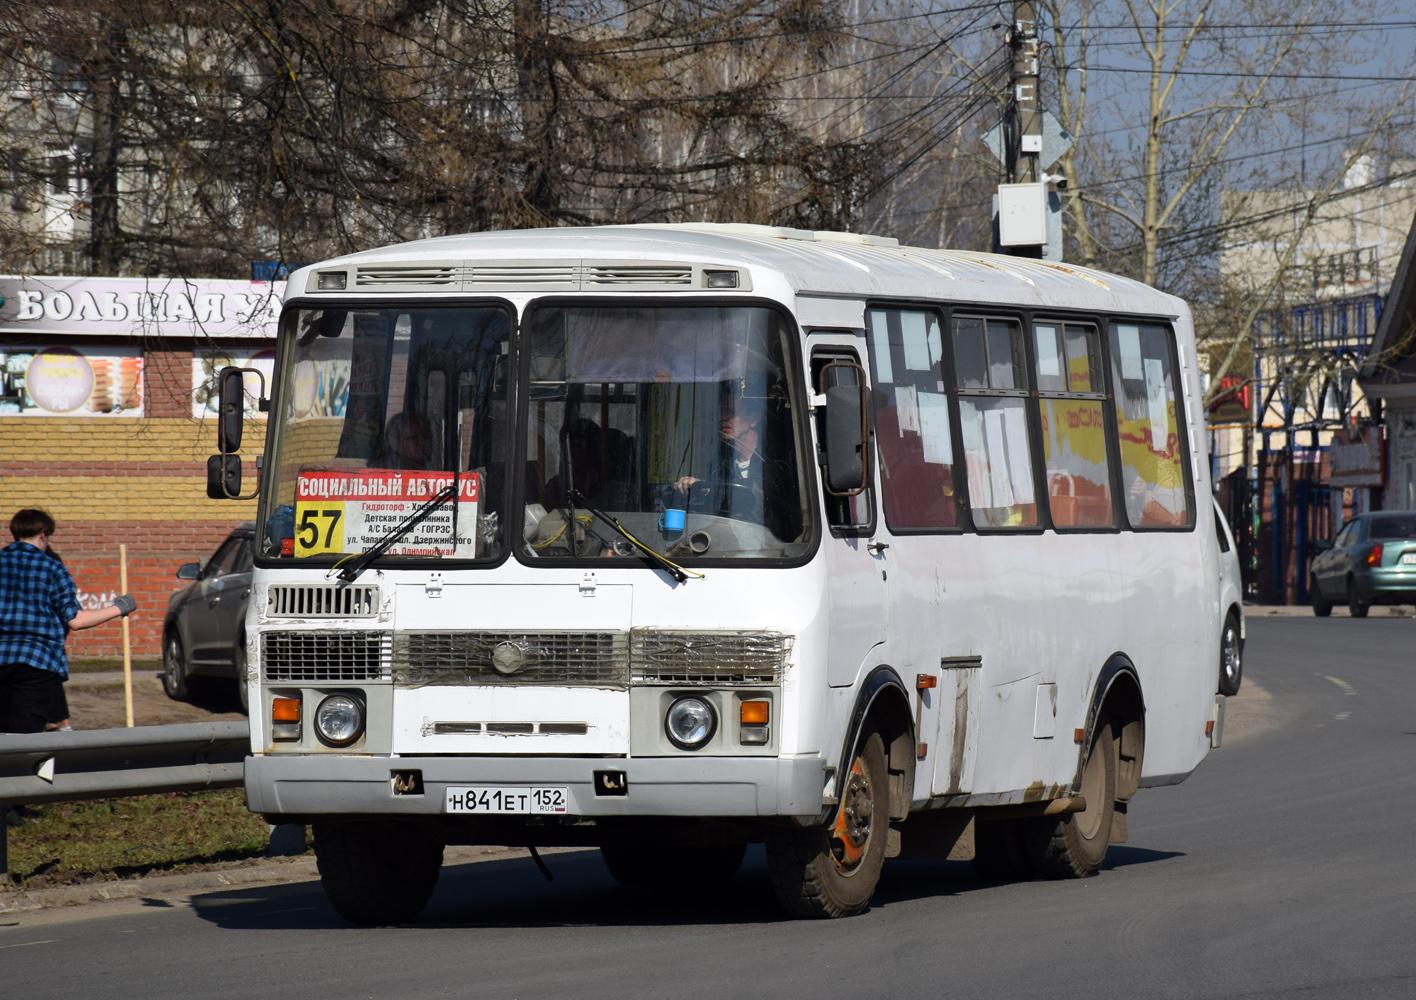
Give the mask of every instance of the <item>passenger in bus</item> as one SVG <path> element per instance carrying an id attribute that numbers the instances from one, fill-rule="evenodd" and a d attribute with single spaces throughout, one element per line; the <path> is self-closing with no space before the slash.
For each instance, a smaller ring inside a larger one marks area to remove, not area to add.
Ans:
<path id="1" fill-rule="evenodd" d="M 603 429 L 589 418 L 579 417 L 573 419 L 562 428 L 560 436 L 564 459 L 560 472 L 546 483 L 546 495 L 551 507 L 565 506 L 568 487 L 573 486 L 593 503 L 608 510 L 625 511 L 638 509 L 633 472 L 634 443 L 632 438 L 616 428 Z"/>
<path id="2" fill-rule="evenodd" d="M 763 525 L 784 541 L 794 539 L 799 533 L 789 492 L 792 482 L 792 470 L 766 455 L 762 448 L 764 415 L 762 400 L 730 394 L 721 407 L 720 431 L 721 445 L 705 480 L 683 475 L 674 484 L 675 492 L 685 497 L 689 509 L 711 512 L 722 516 Z"/>
<path id="3" fill-rule="evenodd" d="M 411 411 L 397 414 L 390 419 L 385 429 L 383 467 L 392 469 L 413 470 L 425 470 L 429 468 L 431 448 L 431 426 L 426 415 Z"/>

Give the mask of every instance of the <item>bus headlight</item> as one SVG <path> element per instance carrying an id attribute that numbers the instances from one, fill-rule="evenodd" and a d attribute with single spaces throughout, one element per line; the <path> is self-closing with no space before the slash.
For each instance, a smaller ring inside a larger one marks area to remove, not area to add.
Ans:
<path id="1" fill-rule="evenodd" d="M 321 701 L 314 715 L 314 728 L 321 741 L 331 746 L 340 747 L 352 744 L 362 735 L 364 728 L 364 709 L 359 700 L 352 696 L 343 694 L 333 694 Z"/>
<path id="2" fill-rule="evenodd" d="M 709 742 L 716 731 L 717 717 L 712 705 L 705 699 L 694 696 L 678 698 L 670 707 L 665 718 L 665 731 L 670 741 L 680 749 L 695 750 Z"/>

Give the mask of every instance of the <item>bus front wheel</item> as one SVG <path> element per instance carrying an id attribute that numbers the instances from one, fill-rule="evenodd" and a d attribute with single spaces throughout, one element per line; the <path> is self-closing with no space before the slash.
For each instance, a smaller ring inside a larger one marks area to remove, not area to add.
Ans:
<path id="1" fill-rule="evenodd" d="M 328 900 L 339 915 L 351 923 L 362 925 L 401 923 L 416 917 L 426 904 L 438 882 L 444 845 L 427 837 L 415 824 L 406 822 L 331 822 L 314 824 L 312 829 L 318 870 Z"/>
<path id="2" fill-rule="evenodd" d="M 1099 724 L 1083 768 L 1080 792 L 1086 804 L 1084 809 L 1058 817 L 1044 817 L 1028 821 L 1027 847 L 1034 870 L 1045 878 L 1077 878 L 1095 875 L 1106 857 L 1117 793 L 1117 769 L 1116 748 L 1111 723 Z"/>
<path id="3" fill-rule="evenodd" d="M 769 871 L 775 893 L 785 909 L 795 916 L 817 918 L 850 916 L 865 911 L 881 876 L 888 836 L 890 808 L 884 740 L 879 732 L 871 732 L 861 740 L 842 785 L 841 799 L 832 825 L 824 828 L 771 828 L 764 839 Z"/>

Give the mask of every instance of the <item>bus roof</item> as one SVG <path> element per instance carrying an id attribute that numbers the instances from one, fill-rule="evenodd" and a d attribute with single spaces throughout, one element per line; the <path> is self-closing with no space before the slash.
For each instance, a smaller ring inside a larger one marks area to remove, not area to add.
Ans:
<path id="1" fill-rule="evenodd" d="M 551 291 L 567 273 L 532 264 L 647 262 L 748 269 L 755 290 L 784 285 L 797 295 L 863 298 L 931 299 L 1005 303 L 1016 306 L 1129 312 L 1173 317 L 1188 313 L 1183 301 L 1134 280 L 1072 264 L 960 250 L 907 247 L 890 238 L 740 224 L 684 223 L 499 231 L 439 237 L 374 249 L 326 261 L 292 274 L 287 293 L 291 298 L 313 289 L 312 273 L 347 266 L 356 272 L 349 291 L 473 291 L 457 278 L 457 271 L 484 261 L 528 266 L 495 268 L 503 286 L 479 276 L 475 291 Z M 653 276 L 631 275 L 620 283 L 640 291 L 653 291 Z M 596 280 L 595 291 L 616 291 L 614 280 Z"/>

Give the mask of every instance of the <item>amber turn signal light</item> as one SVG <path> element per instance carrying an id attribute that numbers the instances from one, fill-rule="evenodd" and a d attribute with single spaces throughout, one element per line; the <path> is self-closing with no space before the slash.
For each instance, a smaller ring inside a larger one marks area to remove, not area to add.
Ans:
<path id="1" fill-rule="evenodd" d="M 770 720 L 770 709 L 768 701 L 746 701 L 741 703 L 740 714 L 740 722 L 745 725 L 767 725 Z"/>
<path id="2" fill-rule="evenodd" d="M 272 722 L 299 722 L 301 718 L 301 703 L 299 699 L 287 698 L 275 698 L 272 702 Z"/>

